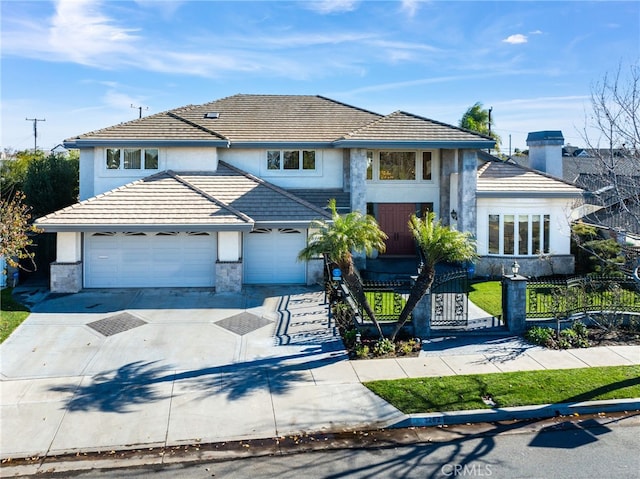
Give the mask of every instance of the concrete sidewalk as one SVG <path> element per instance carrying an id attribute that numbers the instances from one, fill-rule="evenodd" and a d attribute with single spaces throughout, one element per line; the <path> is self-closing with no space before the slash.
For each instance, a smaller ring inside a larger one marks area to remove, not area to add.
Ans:
<path id="1" fill-rule="evenodd" d="M 160 447 L 301 434 L 371 429 L 402 424 L 408 417 L 370 392 L 361 382 L 370 380 L 541 369 L 640 364 L 640 346 L 599 347 L 581 350 L 554 351 L 532 346 L 515 337 L 438 338 L 426 343 L 419 357 L 349 361 L 333 323 L 329 322 L 323 292 L 308 288 L 255 288 L 237 295 L 217 294 L 204 290 L 89 290 L 73 295 L 45 296 L 34 302 L 31 315 L 0 348 L 1 406 L 0 456 L 4 458 L 39 457 L 70 453 Z"/>

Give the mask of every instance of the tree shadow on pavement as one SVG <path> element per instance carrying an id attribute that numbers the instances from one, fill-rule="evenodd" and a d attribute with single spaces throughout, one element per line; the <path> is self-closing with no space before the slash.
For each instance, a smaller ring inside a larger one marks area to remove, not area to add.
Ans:
<path id="1" fill-rule="evenodd" d="M 64 406 L 70 411 L 97 411 L 119 413 L 131 412 L 135 406 L 160 401 L 170 396 L 162 393 L 161 385 L 168 382 L 173 382 L 173 389 L 180 391 L 176 394 L 187 392 L 201 392 L 204 398 L 216 394 L 225 396 L 230 401 L 247 396 L 258 390 L 265 390 L 270 393 L 280 395 L 288 392 L 295 383 L 309 382 L 310 370 L 347 358 L 341 354 L 331 357 L 325 355 L 309 360 L 310 355 L 309 351 L 293 355 L 260 359 L 246 362 L 184 371 L 175 371 L 171 365 L 162 365 L 155 361 L 138 361 L 126 364 L 116 369 L 102 372 L 89 378 L 85 378 L 79 385 L 63 385 L 50 388 L 54 392 L 73 393 Z M 310 348 L 313 352 L 317 352 L 317 348 Z"/>

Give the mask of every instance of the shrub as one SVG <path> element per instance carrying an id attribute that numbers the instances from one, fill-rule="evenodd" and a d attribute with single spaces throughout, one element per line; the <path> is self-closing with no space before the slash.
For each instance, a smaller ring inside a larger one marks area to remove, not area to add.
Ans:
<path id="1" fill-rule="evenodd" d="M 369 356 L 370 351 L 368 346 L 363 344 L 356 344 L 355 349 L 355 353 L 357 358 L 361 359 L 366 358 Z"/>
<path id="2" fill-rule="evenodd" d="M 534 344 L 535 344 L 547 347 L 552 347 L 554 342 L 554 337 L 555 333 L 552 328 L 548 327 L 532 326 L 525 334 L 525 339 Z"/>
<path id="3" fill-rule="evenodd" d="M 390 353 L 395 351 L 395 345 L 389 338 L 384 338 L 377 341 L 374 346 L 373 351 L 374 356 L 382 356 Z"/>

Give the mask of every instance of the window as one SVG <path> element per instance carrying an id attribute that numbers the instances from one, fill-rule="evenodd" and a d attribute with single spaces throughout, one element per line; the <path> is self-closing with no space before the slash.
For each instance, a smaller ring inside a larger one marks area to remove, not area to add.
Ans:
<path id="1" fill-rule="evenodd" d="M 380 164 L 379 179 L 382 180 L 415 180 L 416 176 L 415 172 L 416 168 L 415 159 L 415 152 L 394 152 L 380 152 L 379 160 Z"/>
<path id="2" fill-rule="evenodd" d="M 367 166 L 366 179 L 368 180 L 372 180 L 373 178 L 373 151 L 367 151 Z"/>
<path id="3" fill-rule="evenodd" d="M 422 152 L 422 180 L 432 180 L 432 152 Z"/>
<path id="4" fill-rule="evenodd" d="M 267 150 L 267 169 L 271 171 L 312 170 L 316 170 L 316 152 L 313 150 Z"/>
<path id="5" fill-rule="evenodd" d="M 550 215 L 505 215 L 489 214 L 488 219 L 488 254 L 518 255 L 523 256 L 536 255 L 542 253 L 548 254 L 550 250 Z"/>
<path id="6" fill-rule="evenodd" d="M 499 215 L 489 215 L 489 254 L 499 254 L 500 250 L 500 228 L 500 219 Z"/>
<path id="7" fill-rule="evenodd" d="M 154 170 L 158 169 L 158 149 L 150 149 L 128 148 L 123 149 L 117 148 L 110 148 L 106 150 L 106 168 L 110 170 L 138 170 L 142 169 L 149 170 Z"/>
<path id="8" fill-rule="evenodd" d="M 434 159 L 432 151 L 367 151 L 367 162 L 366 179 L 370 181 L 379 181 L 383 182 L 390 181 L 432 181 L 434 177 Z"/>

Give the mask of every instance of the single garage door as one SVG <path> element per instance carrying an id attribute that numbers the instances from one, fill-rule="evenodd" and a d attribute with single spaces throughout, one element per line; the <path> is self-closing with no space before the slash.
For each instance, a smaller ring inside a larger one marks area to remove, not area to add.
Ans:
<path id="1" fill-rule="evenodd" d="M 210 287 L 215 285 L 216 233 L 201 232 L 185 233 L 170 232 L 166 233 L 133 232 L 135 233 L 94 233 L 85 235 L 85 287 Z"/>
<path id="2" fill-rule="evenodd" d="M 301 230 L 284 228 L 282 229 L 257 229 L 245 235 L 243 260 L 244 266 L 244 282 L 248 284 L 304 284 L 306 280 L 306 262 L 297 262 L 297 254 L 306 246 L 306 230 Z"/>

